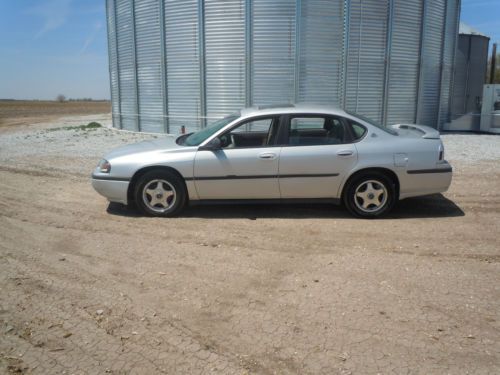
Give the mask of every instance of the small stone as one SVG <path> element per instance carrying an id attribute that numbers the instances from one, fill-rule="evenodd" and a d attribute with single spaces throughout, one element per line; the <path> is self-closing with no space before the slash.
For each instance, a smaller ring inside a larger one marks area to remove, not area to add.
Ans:
<path id="1" fill-rule="evenodd" d="M 104 311 L 105 310 L 99 309 L 96 311 L 97 316 L 98 315 L 103 315 Z"/>
<path id="2" fill-rule="evenodd" d="M 346 352 L 343 353 L 339 355 L 338 356 L 339 359 L 344 362 L 347 361 L 347 360 L 349 357 L 348 353 L 344 353 Z"/>
<path id="3" fill-rule="evenodd" d="M 35 347 L 40 347 L 38 348 L 44 347 L 45 343 L 42 341 L 36 341 L 34 344 Z"/>

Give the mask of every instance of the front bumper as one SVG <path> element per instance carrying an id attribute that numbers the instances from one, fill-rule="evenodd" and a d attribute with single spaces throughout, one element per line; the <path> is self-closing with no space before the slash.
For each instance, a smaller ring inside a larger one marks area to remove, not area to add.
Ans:
<path id="1" fill-rule="evenodd" d="M 126 205 L 128 200 L 128 189 L 130 181 L 112 179 L 108 179 L 98 176 L 92 175 L 92 185 L 95 190 L 100 194 L 108 199 L 109 201 L 114 202 L 121 203 Z"/>

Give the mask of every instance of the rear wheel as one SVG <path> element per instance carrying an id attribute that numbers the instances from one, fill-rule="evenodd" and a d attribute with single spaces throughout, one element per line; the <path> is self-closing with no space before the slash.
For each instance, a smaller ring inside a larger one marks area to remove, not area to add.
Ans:
<path id="1" fill-rule="evenodd" d="M 175 174 L 169 171 L 158 171 L 149 171 L 139 178 L 135 188 L 135 202 L 140 210 L 147 215 L 169 217 L 175 216 L 181 212 L 185 205 L 187 197 L 185 186 L 181 178 Z"/>
<path id="2" fill-rule="evenodd" d="M 355 216 L 366 218 L 372 218 L 379 217 L 389 212 L 393 207 L 396 201 L 396 191 L 394 183 L 391 179 L 384 174 L 379 172 L 362 173 L 355 177 L 348 182 L 343 198 L 346 208 Z"/>

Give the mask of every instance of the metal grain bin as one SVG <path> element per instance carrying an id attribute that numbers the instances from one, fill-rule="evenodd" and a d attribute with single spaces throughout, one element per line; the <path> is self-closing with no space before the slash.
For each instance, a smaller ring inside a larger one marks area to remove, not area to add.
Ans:
<path id="1" fill-rule="evenodd" d="M 483 87 L 486 82 L 486 78 L 488 59 L 489 38 L 465 24 L 460 24 L 460 32 L 456 54 L 451 106 L 451 122 L 446 124 L 444 128 L 447 130 L 462 131 L 480 131 L 481 109 L 483 93 Z"/>
<path id="2" fill-rule="evenodd" d="M 459 13 L 459 0 L 138 0 L 107 0 L 108 38 L 113 121 L 115 127 L 140 131 L 178 133 L 183 125 L 190 131 L 204 126 L 211 121 L 245 106 L 301 102 L 331 104 L 355 111 L 384 123 L 422 123 L 438 128 L 449 119 L 451 81 Z"/>

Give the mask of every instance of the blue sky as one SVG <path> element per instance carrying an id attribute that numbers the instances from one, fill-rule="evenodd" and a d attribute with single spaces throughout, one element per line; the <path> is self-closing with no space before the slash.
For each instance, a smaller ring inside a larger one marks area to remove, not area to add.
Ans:
<path id="1" fill-rule="evenodd" d="M 500 0 L 462 0 L 462 6 L 461 21 L 466 23 L 484 34 L 488 35 L 491 39 L 491 42 L 495 42 L 500 43 Z"/>
<path id="2" fill-rule="evenodd" d="M 109 81 L 104 0 L 0 0 L 0 98 L 31 99 L 53 99 L 60 93 L 73 98 L 89 97 L 96 98 L 109 98 Z"/>
<path id="3" fill-rule="evenodd" d="M 59 93 L 73 98 L 90 97 L 97 99 L 109 97 L 108 64 L 106 39 L 105 0 L 0 0 L 0 98 L 31 99 L 54 99 Z M 462 0 L 462 21 L 492 37 L 492 41 L 500 42 L 500 0 Z"/>

